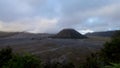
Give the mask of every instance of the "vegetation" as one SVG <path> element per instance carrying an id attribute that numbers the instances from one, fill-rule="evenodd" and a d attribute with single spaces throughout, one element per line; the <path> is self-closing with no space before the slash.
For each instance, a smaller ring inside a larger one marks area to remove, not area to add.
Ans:
<path id="1" fill-rule="evenodd" d="M 120 68 L 120 63 L 118 64 L 113 63 L 111 66 L 107 66 L 104 68 Z"/>
<path id="2" fill-rule="evenodd" d="M 119 63 L 120 63 L 120 31 L 117 31 L 115 35 L 112 37 L 110 42 L 106 42 L 103 48 L 104 49 L 100 49 L 102 50 L 98 53 L 96 54 L 91 54 L 91 56 L 86 59 L 86 61 L 81 68 L 120 68 L 120 64 L 116 64 Z M 110 64 L 113 63 L 112 65 Z M 108 65 L 110 66 L 105 66 Z"/>
<path id="3" fill-rule="evenodd" d="M 90 54 L 92 55 L 87 58 L 85 64 L 84 62 L 80 68 L 103 68 L 104 67 L 104 63 L 100 58 L 98 55 L 99 54 Z"/>
<path id="4" fill-rule="evenodd" d="M 48 62 L 44 64 L 43 68 L 75 68 L 75 66 L 72 62 L 68 62 L 64 63 L 56 62 L 50 63 L 52 62 Z"/>
<path id="5" fill-rule="evenodd" d="M 0 53 L 0 68 L 40 68 L 41 63 L 39 59 L 38 60 L 35 56 L 28 54 L 21 55 L 17 54 L 13 54 L 12 52 L 12 49 L 9 47 L 6 48 L 1 50 Z"/>
<path id="6" fill-rule="evenodd" d="M 0 51 L 0 68 L 75 68 L 74 64 L 71 62 L 59 63 L 61 62 L 50 62 L 50 61 L 43 64 L 41 63 L 40 59 L 39 59 L 36 57 L 32 55 L 28 54 L 24 54 L 22 55 L 13 53 L 11 48 L 9 47 L 5 48 Z"/>
<path id="7" fill-rule="evenodd" d="M 104 46 L 104 47 L 101 51 L 101 55 L 105 62 L 118 63 L 120 62 L 120 31 L 118 31 L 112 38 L 110 42 L 107 42 Z"/>
<path id="8" fill-rule="evenodd" d="M 14 55 L 12 59 L 10 59 L 4 66 L 3 64 L 3 68 L 40 68 L 40 63 L 41 63 L 38 59 L 31 55 L 27 54 L 22 56 L 18 55 Z"/>
<path id="9" fill-rule="evenodd" d="M 12 49 L 9 47 L 5 48 L 7 49 L 2 49 L 0 52 L 0 68 L 4 65 L 11 59 L 13 54 L 12 53 Z"/>

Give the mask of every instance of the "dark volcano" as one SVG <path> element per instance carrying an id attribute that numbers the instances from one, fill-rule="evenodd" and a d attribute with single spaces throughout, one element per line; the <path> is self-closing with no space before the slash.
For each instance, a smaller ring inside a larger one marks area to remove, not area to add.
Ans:
<path id="1" fill-rule="evenodd" d="M 75 30 L 73 29 L 64 29 L 57 34 L 52 37 L 53 38 L 57 38 L 70 39 L 80 39 L 87 38 L 87 37 L 81 34 Z"/>

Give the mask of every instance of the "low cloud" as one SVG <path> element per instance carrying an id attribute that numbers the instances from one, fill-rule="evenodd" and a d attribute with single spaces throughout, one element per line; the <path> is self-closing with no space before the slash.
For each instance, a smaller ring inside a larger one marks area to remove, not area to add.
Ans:
<path id="1" fill-rule="evenodd" d="M 22 20 L 19 20 L 11 22 L 6 22 L 0 21 L 0 31 L 5 31 L 10 32 L 8 31 L 13 32 L 19 32 L 17 31 L 21 32 L 25 31 L 35 33 L 54 33 L 57 29 L 58 28 L 57 25 L 57 19 L 44 19 L 37 17 L 31 19 L 30 18 Z"/>

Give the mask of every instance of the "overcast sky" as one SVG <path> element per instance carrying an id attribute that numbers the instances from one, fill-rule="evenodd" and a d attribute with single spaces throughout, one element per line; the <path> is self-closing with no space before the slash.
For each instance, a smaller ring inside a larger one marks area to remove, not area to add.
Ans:
<path id="1" fill-rule="evenodd" d="M 67 28 L 73 28 L 77 30 L 82 33 L 88 32 L 99 31 L 115 30 L 120 29 L 120 0 L 0 0 L 0 31 L 25 31 L 37 33 L 55 33 L 62 29 Z"/>

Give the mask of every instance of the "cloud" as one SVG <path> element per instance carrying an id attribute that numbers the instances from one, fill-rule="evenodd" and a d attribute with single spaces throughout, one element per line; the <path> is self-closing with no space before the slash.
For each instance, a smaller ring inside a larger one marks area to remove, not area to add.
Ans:
<path id="1" fill-rule="evenodd" d="M 25 31 L 35 33 L 48 33 L 46 32 L 50 33 L 54 33 L 56 28 L 57 31 L 58 26 L 57 28 L 56 22 L 57 24 L 57 19 L 43 19 L 39 17 L 35 17 L 34 19 L 28 19 L 30 18 L 22 20 L 19 21 L 19 20 L 12 22 L 6 22 L 8 23 L 1 21 L 0 22 L 0 31 L 6 31 L 10 32 L 8 31 L 13 32 L 17 32 L 17 31 L 21 32 Z"/>
<path id="2" fill-rule="evenodd" d="M 95 31 L 99 31 L 120 29 L 120 8 L 120 0 L 68 0 L 70 1 L 66 0 L 0 0 L 0 27 L 2 31 L 20 31 L 39 32 L 49 32 L 49 33 L 53 32 L 57 32 L 61 29 L 66 28 L 73 28 L 78 30 L 84 33 L 84 31 L 88 32 Z"/>
<path id="3" fill-rule="evenodd" d="M 88 28 L 90 28 L 97 31 L 98 29 L 101 30 L 108 30 L 110 27 L 111 29 L 118 28 L 120 25 L 119 21 L 120 23 L 120 12 L 119 14 L 120 10 L 120 9 L 117 8 L 120 8 L 120 4 L 119 3 L 117 4 L 112 4 L 102 7 L 98 9 L 87 12 L 85 12 L 85 16 L 87 19 L 85 20 L 92 20 L 92 22 L 90 21 L 88 21 L 87 25 L 88 24 Z M 92 25 L 91 28 L 89 25 Z M 98 20 L 95 19 L 96 17 L 97 19 Z M 92 24 L 89 24 L 90 23 Z"/>
<path id="4" fill-rule="evenodd" d="M 62 25 L 61 26 L 67 27 L 71 27 L 76 28 L 80 30 L 85 29 L 89 29 L 95 31 L 102 31 L 110 29 L 110 28 L 113 29 L 117 28 L 117 29 L 119 28 L 120 29 L 118 25 L 120 25 L 120 12 L 119 14 L 120 10 L 120 9 L 117 8 L 120 8 L 120 1 L 118 0 L 106 0 L 108 1 L 104 0 L 81 0 L 77 1 L 71 0 L 69 2 L 65 1 L 67 2 L 62 1 L 63 5 L 62 11 L 63 9 L 63 14 L 59 22 L 61 23 L 58 23 Z M 92 22 L 90 21 L 87 20 L 92 20 Z M 97 19 L 97 20 L 94 19 L 98 18 Z"/>
<path id="5" fill-rule="evenodd" d="M 39 11 L 43 6 L 46 2 L 46 0 L 0 0 L 0 11 L 1 9 L 0 14 L 0 20 L 7 21 L 11 21 L 19 19 L 23 19 L 27 17 L 32 17 L 37 15 L 38 14 L 39 15 L 38 11 L 39 13 Z"/>
<path id="6" fill-rule="evenodd" d="M 80 33 L 85 34 L 89 32 L 90 33 L 95 32 L 89 29 L 85 29 L 87 30 L 78 30 Z"/>

